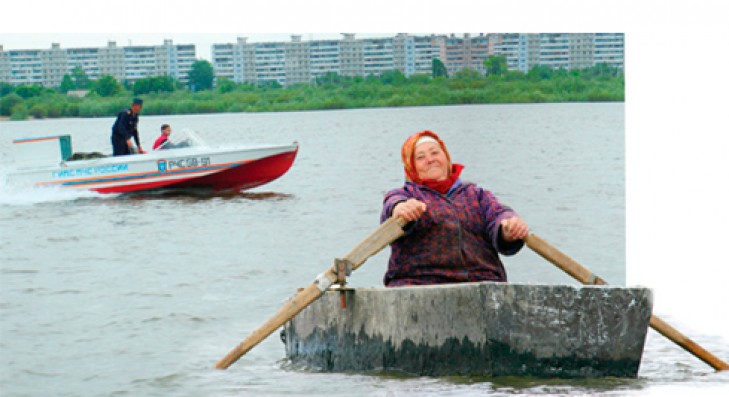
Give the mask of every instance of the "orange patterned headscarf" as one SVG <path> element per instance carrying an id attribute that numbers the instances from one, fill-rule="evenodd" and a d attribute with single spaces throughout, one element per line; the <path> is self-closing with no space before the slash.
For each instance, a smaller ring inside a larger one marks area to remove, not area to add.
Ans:
<path id="1" fill-rule="evenodd" d="M 446 146 L 436 133 L 428 130 L 423 130 L 407 138 L 402 147 L 401 152 L 401 156 L 404 167 L 405 174 L 407 179 L 417 184 L 428 186 L 445 194 L 448 190 L 458 178 L 463 167 L 461 164 L 453 164 Z M 414 154 L 417 141 L 424 136 L 428 136 L 434 139 L 441 147 L 445 154 L 450 167 L 449 172 L 449 178 L 445 181 L 423 180 L 420 179 L 415 168 Z"/>

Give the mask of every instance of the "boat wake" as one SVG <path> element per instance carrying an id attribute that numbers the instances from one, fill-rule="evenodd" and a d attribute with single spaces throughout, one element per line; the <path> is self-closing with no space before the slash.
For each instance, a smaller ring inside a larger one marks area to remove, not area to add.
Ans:
<path id="1" fill-rule="evenodd" d="M 29 186 L 19 186 L 8 183 L 7 178 L 10 169 L 6 168 L 0 168 L 0 205 L 16 206 L 31 205 L 43 203 L 70 201 L 81 199 L 96 198 L 113 198 L 118 195 L 103 195 L 96 192 L 71 189 L 63 189 L 59 187 L 45 188 L 37 188 Z"/>
<path id="2" fill-rule="evenodd" d="M 228 191 L 217 191 L 213 189 L 205 188 L 165 188 L 161 189 L 134 192 L 121 194 L 118 198 L 123 198 L 143 200 L 148 199 L 195 199 L 199 200 L 220 199 L 238 199 L 258 201 L 279 201 L 292 199 L 295 195 L 285 193 L 273 192 L 261 192 L 239 191 L 230 190 Z"/>
<path id="3" fill-rule="evenodd" d="M 285 193 L 267 191 L 263 192 L 237 191 L 233 190 L 225 191 L 219 191 L 209 188 L 164 188 L 135 192 L 116 194 L 104 194 L 87 190 L 67 189 L 59 187 L 50 187 L 38 188 L 25 185 L 21 186 L 9 183 L 6 176 L 12 169 L 3 166 L 0 170 L 0 205 L 18 206 L 57 202 L 71 201 L 83 199 L 129 199 L 133 200 L 158 199 L 194 199 L 198 200 L 221 199 L 239 199 L 257 201 L 277 201 L 293 199 L 294 195 Z"/>

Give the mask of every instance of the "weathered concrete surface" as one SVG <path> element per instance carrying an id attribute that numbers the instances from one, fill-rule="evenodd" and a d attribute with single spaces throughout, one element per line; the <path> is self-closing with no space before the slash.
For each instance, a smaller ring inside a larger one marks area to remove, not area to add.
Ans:
<path id="1" fill-rule="evenodd" d="M 649 289 L 602 286 L 582 287 L 483 282 L 435 286 L 382 289 L 359 289 L 347 291 L 347 309 L 340 309 L 340 292 L 331 290 L 285 325 L 283 336 L 287 355 L 294 364 L 321 371 L 340 372 L 399 371 L 417 375 L 441 376 L 448 375 L 504 375 L 554 377 L 635 377 L 638 371 L 652 308 L 652 295 Z"/>

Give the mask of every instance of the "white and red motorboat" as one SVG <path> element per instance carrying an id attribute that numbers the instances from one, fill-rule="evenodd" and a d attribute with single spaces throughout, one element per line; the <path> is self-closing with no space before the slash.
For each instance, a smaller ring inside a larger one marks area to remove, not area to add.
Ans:
<path id="1" fill-rule="evenodd" d="M 178 135 L 160 150 L 156 150 L 141 154 L 122 156 L 106 156 L 98 153 L 92 158 L 73 160 L 74 158 L 91 156 L 77 156 L 72 153 L 71 136 L 63 135 L 17 139 L 13 141 L 18 166 L 15 171 L 7 175 L 8 184 L 18 186 L 57 187 L 95 191 L 101 193 L 125 193 L 164 188 L 203 188 L 218 191 L 238 191 L 253 188 L 270 182 L 280 177 L 290 169 L 298 152 L 297 142 L 287 145 L 269 145 L 211 148 L 190 131 Z"/>

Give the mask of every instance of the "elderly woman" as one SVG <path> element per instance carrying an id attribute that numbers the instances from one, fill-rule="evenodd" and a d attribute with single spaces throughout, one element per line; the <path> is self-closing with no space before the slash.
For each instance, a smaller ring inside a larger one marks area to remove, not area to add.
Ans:
<path id="1" fill-rule="evenodd" d="M 381 222 L 392 216 L 399 216 L 411 222 L 406 226 L 406 234 L 390 245 L 392 250 L 384 280 L 387 287 L 480 281 L 507 281 L 506 273 L 498 254 L 512 255 L 518 252 L 524 244 L 522 240 L 528 234 L 528 226 L 512 209 L 500 203 L 492 193 L 468 182 L 461 182 L 460 174 L 464 167 L 460 164 L 452 163 L 447 148 L 436 133 L 425 130 L 410 136 L 403 145 L 401 153 L 407 181 L 403 187 L 389 191 L 385 196 Z"/>

